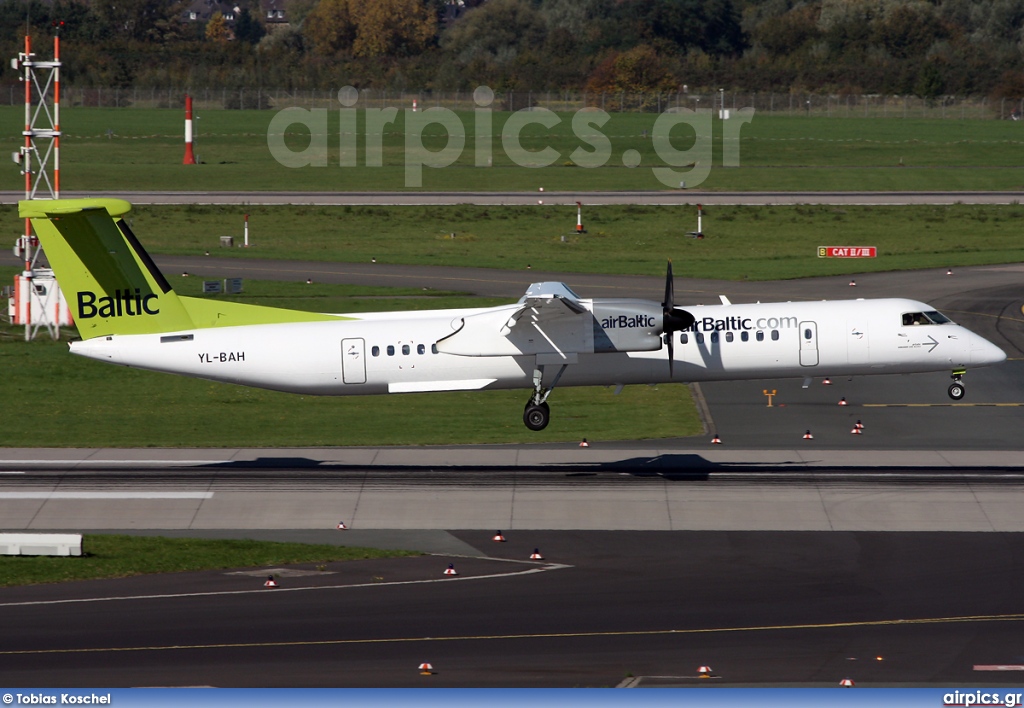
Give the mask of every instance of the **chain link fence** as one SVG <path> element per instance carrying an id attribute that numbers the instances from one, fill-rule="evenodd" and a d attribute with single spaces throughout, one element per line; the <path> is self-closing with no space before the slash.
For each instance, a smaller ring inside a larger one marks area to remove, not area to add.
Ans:
<path id="1" fill-rule="evenodd" d="M 528 108 L 544 108 L 559 112 L 573 112 L 586 107 L 599 108 L 608 112 L 659 113 L 675 108 L 720 111 L 752 107 L 759 113 L 836 118 L 975 119 L 1020 120 L 1024 111 L 1024 100 L 950 96 L 927 99 L 914 96 L 761 92 L 598 93 L 543 91 L 496 92 L 490 109 L 512 111 Z M 275 110 L 287 107 L 335 109 L 341 107 L 337 90 L 299 90 L 244 88 L 234 89 L 200 89 L 76 87 L 61 85 L 62 107 L 145 108 L 183 108 L 185 93 L 191 93 L 196 110 L 248 109 Z M 360 92 L 355 108 L 395 108 L 402 109 L 442 107 L 457 111 L 471 111 L 477 108 L 472 91 L 402 91 L 366 89 Z M 24 92 L 20 84 L 0 88 L 0 105 L 24 105 Z"/>

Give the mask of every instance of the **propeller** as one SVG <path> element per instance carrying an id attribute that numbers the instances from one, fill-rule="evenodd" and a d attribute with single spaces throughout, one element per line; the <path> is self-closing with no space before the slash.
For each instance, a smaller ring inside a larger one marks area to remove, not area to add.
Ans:
<path id="1" fill-rule="evenodd" d="M 695 321 L 694 316 L 687 311 L 674 307 L 674 281 L 671 260 L 668 260 L 665 290 L 665 298 L 662 304 L 663 308 L 663 332 L 667 345 L 670 379 L 673 374 L 674 352 L 674 340 L 672 333 L 686 329 L 693 325 Z"/>

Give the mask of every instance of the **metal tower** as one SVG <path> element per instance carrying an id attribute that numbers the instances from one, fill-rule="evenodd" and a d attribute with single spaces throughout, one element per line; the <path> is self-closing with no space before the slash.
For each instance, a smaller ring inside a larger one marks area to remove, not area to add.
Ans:
<path id="1" fill-rule="evenodd" d="M 23 73 L 20 80 L 24 83 L 25 111 L 24 145 L 15 155 L 25 179 L 25 199 L 58 199 L 60 190 L 59 174 L 60 126 L 59 114 L 60 46 L 59 32 L 64 22 L 55 23 L 55 31 L 52 61 L 38 61 L 31 49 L 30 36 L 25 37 L 24 51 L 11 61 L 12 68 Z M 25 218 L 24 235 L 18 239 L 16 249 L 24 259 L 24 271 L 21 278 L 27 281 L 27 298 L 22 298 L 26 340 L 32 340 L 43 325 L 55 340 L 59 337 L 60 319 L 45 316 L 37 318 L 32 315 L 33 310 L 55 313 L 60 295 L 51 271 L 41 271 L 35 267 L 42 250 L 32 231 L 30 220 Z M 32 282 L 40 276 L 39 283 Z"/>

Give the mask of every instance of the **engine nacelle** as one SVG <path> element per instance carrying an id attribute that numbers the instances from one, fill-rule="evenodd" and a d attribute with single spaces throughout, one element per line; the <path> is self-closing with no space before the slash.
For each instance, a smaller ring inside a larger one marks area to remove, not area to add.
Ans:
<path id="1" fill-rule="evenodd" d="M 613 299 L 593 300 L 592 309 L 594 320 L 594 352 L 629 351 L 656 351 L 662 347 L 663 313 L 660 304 L 645 300 Z"/>

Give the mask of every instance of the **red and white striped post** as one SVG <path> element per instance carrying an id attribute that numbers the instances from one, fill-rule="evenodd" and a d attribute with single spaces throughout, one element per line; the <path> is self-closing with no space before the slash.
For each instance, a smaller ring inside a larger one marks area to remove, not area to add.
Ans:
<path id="1" fill-rule="evenodd" d="M 585 233 L 585 230 L 583 229 L 581 212 L 582 214 L 582 206 L 581 202 L 576 202 L 577 208 L 577 219 L 576 232 L 579 234 Z"/>
<path id="2" fill-rule="evenodd" d="M 53 173 L 54 177 L 53 188 L 54 199 L 59 199 L 60 189 L 59 167 L 60 145 L 60 61 L 59 53 L 60 47 L 59 33 L 64 25 L 64 21 L 55 22 L 54 51 L 54 61 L 55 67 L 53 73 L 54 78 L 53 85 L 54 96 L 53 100 L 54 112 L 54 139 L 53 143 L 54 153 L 54 166 Z"/>
<path id="3" fill-rule="evenodd" d="M 187 94 L 185 98 L 186 104 L 185 131 L 185 152 L 182 164 L 186 165 L 197 164 L 194 154 L 193 147 L 193 120 L 192 97 Z"/>
<path id="4" fill-rule="evenodd" d="M 249 248 L 249 214 L 245 214 L 244 221 L 244 247 Z"/>
<path id="5" fill-rule="evenodd" d="M 32 138 L 32 95 L 31 72 L 29 67 L 25 67 L 24 85 L 25 101 L 25 117 L 24 148 L 22 156 L 22 163 L 25 180 L 25 200 L 32 199 L 32 177 L 30 157 L 33 145 Z M 33 232 L 30 218 L 26 217 L 24 221 L 25 227 L 23 240 L 24 276 L 30 278 L 32 269 L 31 242 Z M 24 62 L 32 62 L 30 37 L 26 35 L 24 45 Z M 28 329 L 26 329 L 26 339 L 28 339 Z"/>

